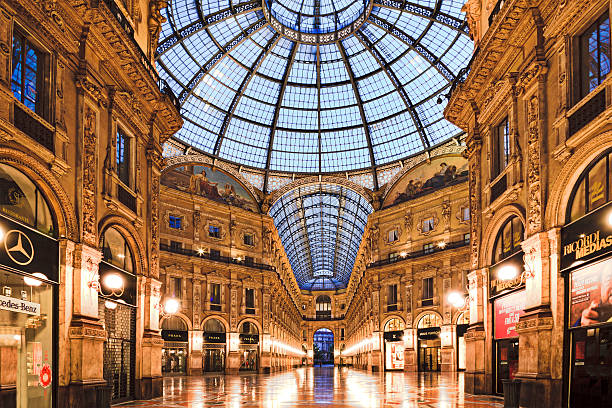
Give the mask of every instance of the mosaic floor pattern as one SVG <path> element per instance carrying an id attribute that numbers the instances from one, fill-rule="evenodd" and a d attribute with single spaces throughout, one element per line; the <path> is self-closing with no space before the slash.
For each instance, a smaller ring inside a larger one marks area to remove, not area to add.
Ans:
<path id="1" fill-rule="evenodd" d="M 164 377 L 164 396 L 153 400 L 132 402 L 115 406 L 123 408 L 196 408 L 219 407 L 237 408 L 246 407 L 274 408 L 295 407 L 303 408 L 312 407 L 343 408 L 353 407 L 370 408 L 394 407 L 401 408 L 423 407 L 430 408 L 467 408 L 504 407 L 501 399 L 488 396 L 475 396 L 463 392 L 463 373 L 408 373 L 398 372 L 372 373 L 346 368 L 320 368 L 304 368 L 273 374 L 208 375 L 200 377 Z"/>

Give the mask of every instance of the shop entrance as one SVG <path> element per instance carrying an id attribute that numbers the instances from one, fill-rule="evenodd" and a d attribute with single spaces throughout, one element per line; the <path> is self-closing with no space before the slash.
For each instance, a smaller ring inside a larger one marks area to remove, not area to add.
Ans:
<path id="1" fill-rule="evenodd" d="M 250 371 L 257 372 L 259 368 L 259 354 L 258 350 L 259 342 L 259 335 L 257 326 L 251 322 L 245 321 L 240 326 L 240 363 L 240 371 Z"/>
<path id="2" fill-rule="evenodd" d="M 458 371 L 465 371 L 466 367 L 466 350 L 465 335 L 467 331 L 469 324 L 469 319 L 467 313 L 463 313 L 457 318 L 456 330 L 457 340 L 456 338 L 457 350 L 457 363 L 456 361 Z"/>
<path id="3" fill-rule="evenodd" d="M 204 372 L 223 372 L 225 369 L 225 357 L 226 337 L 225 328 L 222 322 L 212 317 L 211 319 L 207 320 L 203 328 L 204 331 L 203 336 L 204 347 L 202 359 L 202 368 Z"/>
<path id="4" fill-rule="evenodd" d="M 387 322 L 384 327 L 384 342 L 385 364 L 385 370 L 404 370 L 404 341 L 403 337 L 404 323 L 400 318 L 393 318 Z"/>
<path id="5" fill-rule="evenodd" d="M 334 336 L 332 331 L 326 328 L 322 328 L 315 331 L 313 341 L 313 358 L 315 366 L 328 366 L 334 364 Z"/>
<path id="6" fill-rule="evenodd" d="M 441 331 L 440 327 L 442 322 L 440 316 L 434 313 L 428 313 L 421 318 L 417 324 L 418 354 L 418 361 L 419 371 L 440 371 L 441 363 L 441 342 L 440 335 Z"/>
<path id="7" fill-rule="evenodd" d="M 162 321 L 162 336 L 164 343 L 162 350 L 162 373 L 167 374 L 186 374 L 187 370 L 188 344 L 188 328 L 184 321 L 179 316 L 172 316 Z"/>

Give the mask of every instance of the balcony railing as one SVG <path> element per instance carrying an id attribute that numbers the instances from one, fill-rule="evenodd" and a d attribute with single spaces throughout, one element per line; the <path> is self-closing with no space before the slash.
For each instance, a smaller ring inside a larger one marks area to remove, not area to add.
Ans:
<path id="1" fill-rule="evenodd" d="M 501 177 L 491 186 L 490 191 L 490 203 L 492 203 L 498 198 L 506 191 L 507 187 L 507 175 L 505 174 Z"/>
<path id="2" fill-rule="evenodd" d="M 275 267 L 270 265 L 252 262 L 248 263 L 243 260 L 238 260 L 234 258 L 218 255 L 220 256 L 212 256 L 206 252 L 201 253 L 192 249 L 184 248 L 172 247 L 168 245 L 164 244 L 160 244 L 160 250 L 164 251 L 183 255 L 196 257 L 204 259 L 212 260 L 216 262 L 220 262 L 228 264 L 232 264 L 241 265 L 262 270 L 275 271 Z"/>
<path id="3" fill-rule="evenodd" d="M 133 212 L 136 213 L 137 211 L 137 204 L 136 197 L 130 192 L 121 185 L 119 183 L 118 187 L 117 192 L 119 202 L 120 202 Z"/>
<path id="4" fill-rule="evenodd" d="M 602 89 L 572 114 L 568 117 L 569 125 L 569 136 L 571 136 L 577 132 L 593 120 L 606 109 L 605 94 L 605 89 Z"/>
<path id="5" fill-rule="evenodd" d="M 344 319 L 344 315 L 340 316 L 341 317 L 324 316 L 312 317 L 308 317 L 304 315 L 302 315 L 302 319 L 306 321 L 339 321 Z"/>
<path id="6" fill-rule="evenodd" d="M 495 6 L 491 12 L 488 19 L 489 26 L 491 26 L 492 25 L 495 18 L 499 13 L 503 7 L 503 4 L 504 6 L 506 0 L 498 0 Z"/>
<path id="7" fill-rule="evenodd" d="M 443 247 L 435 246 L 426 250 L 421 250 L 413 252 L 408 253 L 404 256 L 399 256 L 395 258 L 385 258 L 369 264 L 367 268 L 373 268 L 381 266 L 388 265 L 403 261 L 409 259 L 416 258 L 440 252 L 447 250 L 459 248 L 469 245 L 469 240 L 465 240 L 457 241 L 446 243 Z"/>
<path id="8" fill-rule="evenodd" d="M 150 60 L 142 50 L 140 46 L 135 39 L 134 34 L 134 29 L 129 21 L 118 6 L 114 0 L 103 0 L 119 24 L 123 29 L 134 44 L 139 53 L 139 58 L 141 63 L 147 70 L 149 74 L 157 84 L 161 92 L 169 97 L 176 108 L 179 113 L 180 111 L 180 102 L 166 81 L 160 77 L 156 69 Z"/>
<path id="9" fill-rule="evenodd" d="M 25 109 L 16 103 L 14 103 L 14 108 L 13 123 L 15 127 L 52 152 L 54 152 L 54 131 L 47 126 L 43 121 L 39 120 L 34 113 L 25 108 Z"/>

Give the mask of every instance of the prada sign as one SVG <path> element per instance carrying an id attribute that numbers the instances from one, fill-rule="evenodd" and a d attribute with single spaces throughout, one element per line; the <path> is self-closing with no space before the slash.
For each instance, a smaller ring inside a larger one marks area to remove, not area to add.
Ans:
<path id="1" fill-rule="evenodd" d="M 204 343 L 226 343 L 226 334 L 224 333 L 204 333 L 203 335 L 203 339 Z"/>
<path id="2" fill-rule="evenodd" d="M 258 344 L 259 342 L 259 335 L 257 334 L 240 334 L 239 336 L 241 345 L 242 344 Z"/>
<path id="3" fill-rule="evenodd" d="M 491 298 L 524 286 L 524 282 L 521 278 L 524 268 L 524 251 L 519 251 L 506 259 L 492 266 L 489 270 L 489 288 L 490 286 L 489 297 Z M 508 276 L 514 276 L 511 280 L 506 277 Z"/>
<path id="4" fill-rule="evenodd" d="M 188 342 L 188 332 L 186 331 L 172 330 L 162 330 L 161 333 L 163 340 L 167 341 L 176 342 Z"/>
<path id="5" fill-rule="evenodd" d="M 561 270 L 563 270 L 581 265 L 589 261 L 604 256 L 612 251 L 612 203 L 608 203 L 594 212 L 581 218 L 562 228 L 561 233 Z"/>
<path id="6" fill-rule="evenodd" d="M 28 273 L 42 273 L 50 280 L 58 282 L 59 245 L 58 241 L 0 215 L 0 264 L 11 269 L 22 271 Z"/>

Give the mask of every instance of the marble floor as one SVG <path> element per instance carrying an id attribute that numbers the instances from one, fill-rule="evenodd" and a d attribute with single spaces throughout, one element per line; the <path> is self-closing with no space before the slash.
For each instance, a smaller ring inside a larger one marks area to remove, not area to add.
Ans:
<path id="1" fill-rule="evenodd" d="M 311 407 L 346 408 L 350 407 L 377 408 L 387 407 L 410 408 L 416 407 L 465 408 L 504 407 L 501 399 L 488 396 L 474 396 L 463 392 L 463 373 L 408 373 L 398 372 L 372 373 L 346 368 L 298 368 L 297 369 L 276 374 L 207 375 L 199 377 L 164 377 L 164 396 L 153 400 L 132 402 L 116 406 L 121 408 L 152 407 L 159 408 L 163 407 L 172 408 L 186 407 L 190 408 L 221 407 L 235 408 L 244 407 L 278 408 L 285 407 Z"/>

